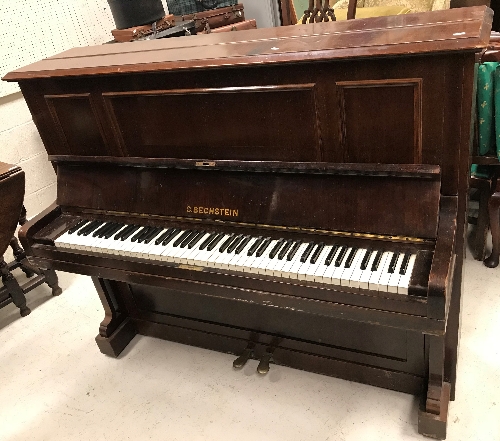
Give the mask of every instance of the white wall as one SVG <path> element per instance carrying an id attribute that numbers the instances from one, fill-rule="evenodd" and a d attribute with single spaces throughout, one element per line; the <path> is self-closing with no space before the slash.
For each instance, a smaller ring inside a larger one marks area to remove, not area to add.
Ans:
<path id="1" fill-rule="evenodd" d="M 0 161 L 19 165 L 26 173 L 26 185 L 25 204 L 29 217 L 36 215 L 55 200 L 56 194 L 54 170 L 49 162 L 43 145 L 21 93 L 17 92 L 0 98 Z M 277 24 L 277 7 L 276 0 L 244 0 L 246 18 L 256 18 L 259 27 L 269 27 Z M 104 15 L 109 15 L 107 0 L 92 0 L 92 4 L 95 9 L 102 7 Z M 13 52 L 3 39 L 0 43 L 0 57 Z M 62 6 L 72 4 L 71 9 L 86 3 L 81 0 L 73 4 L 67 0 L 61 0 Z M 16 2 L 1 5 L 12 11 Z M 34 48 L 27 48 L 28 51 L 34 51 Z M 33 61 L 43 57 L 37 56 Z M 8 72 L 0 72 L 1 76 Z M 49 23 L 53 28 L 54 22 Z M 64 32 L 71 32 L 67 28 Z M 162 0 L 165 7 L 166 2 Z M 38 0 L 29 0 L 35 2 Z"/>
<path id="2" fill-rule="evenodd" d="M 21 93 L 20 92 L 0 98 L 0 161 L 18 165 L 24 170 L 26 177 L 25 200 L 24 202 L 28 213 L 28 217 L 34 216 L 53 202 L 56 196 L 55 179 L 55 174 L 51 165 L 48 161 L 46 152 L 27 106 Z"/>

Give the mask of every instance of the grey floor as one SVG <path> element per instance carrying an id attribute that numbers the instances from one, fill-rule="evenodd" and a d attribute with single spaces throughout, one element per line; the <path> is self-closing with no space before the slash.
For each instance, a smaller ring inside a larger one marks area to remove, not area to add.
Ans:
<path id="1" fill-rule="evenodd" d="M 33 311 L 27 318 L 20 318 L 13 304 L 0 310 L 0 441 L 47 440 L 253 440 L 399 440 L 424 439 L 416 433 L 417 399 L 413 396 L 273 365 L 268 375 L 263 377 L 256 374 L 257 361 L 250 361 L 241 372 L 232 369 L 233 356 L 141 336 L 136 336 L 119 358 L 115 359 L 100 354 L 94 340 L 104 313 L 89 277 L 60 273 L 60 283 L 64 290 L 62 296 L 51 298 L 49 289 L 43 285 L 27 295 Z M 458 371 L 457 400 L 450 405 L 448 440 L 500 441 L 500 268 L 493 270 L 470 258 L 466 260 L 465 292 L 463 302 L 462 333 Z"/>

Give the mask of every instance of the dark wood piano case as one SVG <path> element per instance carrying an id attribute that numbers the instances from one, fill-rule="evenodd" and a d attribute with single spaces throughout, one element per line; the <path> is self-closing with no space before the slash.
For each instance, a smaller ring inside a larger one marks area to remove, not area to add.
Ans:
<path id="1" fill-rule="evenodd" d="M 454 399 L 462 280 L 468 165 L 476 56 L 488 43 L 492 17 L 490 9 L 479 7 L 419 14 L 206 35 L 199 37 L 75 49 L 7 74 L 5 80 L 18 81 L 58 176 L 58 202 L 21 229 L 22 241 L 34 261 L 58 269 L 92 276 L 106 313 L 96 340 L 102 353 L 117 356 L 136 333 L 144 334 L 230 353 L 259 360 L 262 371 L 272 362 L 423 396 L 418 431 L 437 438 L 445 438 L 449 399 Z M 339 241 L 346 244 L 370 244 L 421 253 L 427 257 L 412 292 L 402 295 L 219 271 L 198 266 L 165 264 L 57 248 L 53 241 L 80 217 L 145 225 L 190 227 L 308 240 Z"/>

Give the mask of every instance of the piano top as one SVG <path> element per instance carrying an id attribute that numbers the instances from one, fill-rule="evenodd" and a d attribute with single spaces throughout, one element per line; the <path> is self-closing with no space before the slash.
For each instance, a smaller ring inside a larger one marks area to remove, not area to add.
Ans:
<path id="1" fill-rule="evenodd" d="M 172 70 L 270 64 L 278 62 L 289 63 L 374 56 L 379 57 L 426 53 L 439 53 L 447 51 L 477 51 L 487 46 L 493 13 L 490 8 L 482 7 L 460 8 L 442 11 L 303 25 L 194 36 L 189 38 L 180 38 L 75 48 L 6 74 L 3 80 L 12 81 L 60 76 L 80 76 L 100 74 L 115 74 Z"/>

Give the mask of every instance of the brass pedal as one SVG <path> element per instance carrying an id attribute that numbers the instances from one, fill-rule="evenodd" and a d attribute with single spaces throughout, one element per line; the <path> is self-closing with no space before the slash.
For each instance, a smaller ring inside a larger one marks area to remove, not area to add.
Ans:
<path id="1" fill-rule="evenodd" d="M 268 351 L 270 350 L 268 349 L 261 359 L 257 368 L 257 372 L 262 375 L 264 375 L 268 373 L 270 368 L 270 361 L 272 357 L 272 352 Z"/>
<path id="2" fill-rule="evenodd" d="M 242 354 L 235 360 L 233 362 L 233 368 L 237 369 L 241 369 L 247 362 L 253 353 L 253 348 L 254 350 L 255 344 L 252 342 L 247 345 Z"/>

